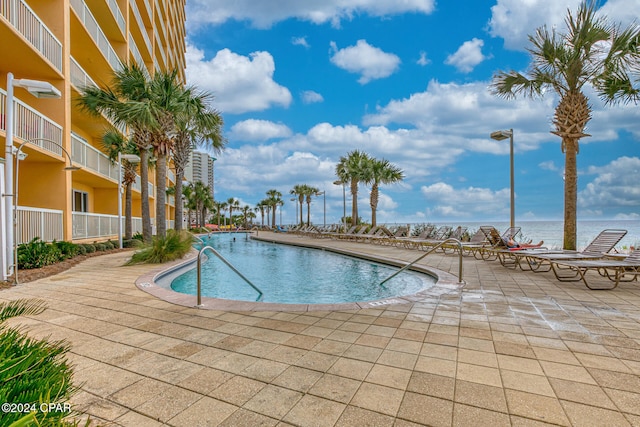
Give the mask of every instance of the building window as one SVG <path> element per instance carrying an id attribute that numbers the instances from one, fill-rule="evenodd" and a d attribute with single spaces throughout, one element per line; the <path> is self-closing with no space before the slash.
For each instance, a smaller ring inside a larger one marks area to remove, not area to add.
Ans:
<path id="1" fill-rule="evenodd" d="M 78 212 L 88 212 L 88 193 L 80 191 L 73 190 L 73 211 Z"/>

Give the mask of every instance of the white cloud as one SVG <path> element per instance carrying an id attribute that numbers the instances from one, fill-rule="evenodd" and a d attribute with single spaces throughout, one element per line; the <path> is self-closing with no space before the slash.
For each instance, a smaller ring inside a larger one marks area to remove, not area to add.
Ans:
<path id="1" fill-rule="evenodd" d="M 582 0 L 529 0 L 525 1 L 519 0 L 497 0 L 497 4 L 491 7 L 492 16 L 489 22 L 489 31 L 492 36 L 504 38 L 505 47 L 515 50 L 524 50 L 529 44 L 528 35 L 534 34 L 537 28 L 545 25 L 549 28 L 557 28 L 564 33 L 566 27 L 564 21 L 569 9 L 574 15 Z M 624 26 L 630 24 L 636 17 L 640 16 L 640 2 L 636 0 L 608 0 L 598 12 L 607 16 L 611 21 L 620 23 Z"/>
<path id="2" fill-rule="evenodd" d="M 593 180 L 586 185 L 585 189 L 579 192 L 578 197 L 579 207 L 587 209 L 600 208 L 615 209 L 628 208 L 640 209 L 640 187 L 638 184 L 638 176 L 640 176 L 640 158 L 636 157 L 628 157 L 624 156 L 617 159 L 604 166 L 592 166 L 587 169 L 587 174 L 594 174 L 597 176 Z"/>
<path id="3" fill-rule="evenodd" d="M 312 90 L 302 91 L 301 96 L 303 103 L 307 104 L 316 103 L 320 103 L 324 101 L 324 99 L 322 95 Z"/>
<path id="4" fill-rule="evenodd" d="M 474 38 L 471 40 L 463 43 L 454 54 L 448 56 L 445 62 L 447 64 L 456 67 L 461 72 L 468 73 L 474 70 L 472 69 L 487 58 L 482 53 L 482 48 L 484 44 L 483 40 Z"/>
<path id="5" fill-rule="evenodd" d="M 538 164 L 539 167 L 544 170 L 555 171 L 559 171 L 559 169 L 557 165 L 555 165 L 554 161 L 545 161 Z"/>
<path id="6" fill-rule="evenodd" d="M 215 56 L 209 60 L 205 59 L 204 52 L 188 43 L 186 54 L 186 74 L 188 83 L 198 86 L 200 89 L 212 92 L 215 97 L 214 106 L 223 113 L 240 113 L 252 111 L 261 111 L 276 106 L 288 107 L 292 100 L 291 94 L 287 88 L 276 83 L 273 79 L 275 68 L 274 60 L 269 52 L 260 51 L 251 53 L 248 57 L 237 54 L 225 48 L 217 52 Z"/>
<path id="7" fill-rule="evenodd" d="M 330 61 L 337 66 L 347 71 L 362 75 L 358 81 L 361 84 L 365 84 L 373 80 L 387 77 L 394 73 L 398 68 L 401 61 L 399 57 L 394 54 L 387 53 L 376 47 L 370 45 L 364 40 L 358 40 L 355 46 L 350 46 L 339 50 L 335 42 L 331 42 L 331 47 L 334 53 Z"/>
<path id="8" fill-rule="evenodd" d="M 507 188 L 496 191 L 486 188 L 467 187 L 467 188 L 456 188 L 444 182 L 439 182 L 428 186 L 424 186 L 420 189 L 422 194 L 430 204 L 427 210 L 427 216 L 466 218 L 498 217 L 509 212 L 510 194 L 510 190 Z"/>
<path id="9" fill-rule="evenodd" d="M 307 41 L 306 38 L 307 37 L 292 37 L 291 42 L 293 45 L 297 45 L 302 46 L 306 48 L 309 48 L 310 46 Z"/>
<path id="10" fill-rule="evenodd" d="M 425 66 L 431 63 L 431 60 L 428 59 L 427 56 L 426 52 L 422 51 L 421 50 L 419 59 L 416 62 L 418 65 Z"/>
<path id="11" fill-rule="evenodd" d="M 340 20 L 349 19 L 358 14 L 367 14 L 371 16 L 386 16 L 405 13 L 417 13 L 430 14 L 434 9 L 435 4 L 434 0 L 375 0 L 281 0 L 277 2 L 265 0 L 258 1 L 252 0 L 189 0 L 186 5 L 188 25 L 221 24 L 229 20 L 249 20 L 256 28 L 268 28 L 276 23 L 290 18 L 294 18 L 319 24 L 330 22 L 337 28 L 340 24 Z"/>
<path id="12" fill-rule="evenodd" d="M 286 125 L 264 120 L 249 119 L 244 121 L 238 122 L 232 126 L 229 138 L 233 140 L 248 141 L 265 141 L 276 138 L 283 138 L 291 136 L 292 132 Z"/>

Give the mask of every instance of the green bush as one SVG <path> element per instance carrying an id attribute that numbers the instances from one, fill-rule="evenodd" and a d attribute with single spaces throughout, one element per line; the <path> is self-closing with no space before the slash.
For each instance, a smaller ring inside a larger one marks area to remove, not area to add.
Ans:
<path id="1" fill-rule="evenodd" d="M 77 244 L 78 254 L 79 255 L 85 255 L 87 252 L 87 250 L 85 246 L 81 244 L 79 244 L 78 246 Z"/>
<path id="2" fill-rule="evenodd" d="M 73 369 L 66 359 L 66 354 L 69 350 L 69 344 L 64 341 L 51 342 L 30 338 L 19 329 L 7 327 L 3 323 L 6 319 L 24 314 L 33 315 L 41 313 L 46 308 L 42 300 L 18 300 L 0 304 L 0 400 L 4 403 L 34 404 L 37 409 L 42 405 L 56 404 L 61 411 L 53 410 L 49 412 L 37 410 L 28 414 L 17 412 L 3 411 L 1 421 L 3 426 L 73 426 L 79 423 L 65 420 L 70 414 L 69 398 L 78 390 L 72 383 Z"/>
<path id="3" fill-rule="evenodd" d="M 128 240 L 123 240 L 123 248 L 133 248 L 138 247 L 142 244 L 141 240 L 135 239 L 132 239 Z"/>
<path id="4" fill-rule="evenodd" d="M 56 263 L 62 259 L 62 253 L 59 248 L 55 245 L 44 242 L 38 237 L 36 237 L 28 243 L 19 245 L 17 249 L 18 267 L 20 269 L 27 269 L 40 268 L 44 266 Z"/>
<path id="5" fill-rule="evenodd" d="M 80 248 L 79 250 L 79 245 L 70 242 L 64 241 L 56 241 L 54 240 L 52 244 L 56 246 L 60 251 L 62 256 L 62 260 L 72 258 L 79 254 Z"/>
<path id="6" fill-rule="evenodd" d="M 105 245 L 108 251 L 109 250 L 114 249 L 118 247 L 118 243 L 113 242 L 110 240 L 106 241 L 108 242 L 104 242 Z"/>
<path id="7" fill-rule="evenodd" d="M 132 237 L 132 239 L 139 240 L 139 241 L 143 241 L 143 234 L 142 236 L 141 232 L 136 232 Z"/>
<path id="8" fill-rule="evenodd" d="M 96 248 L 95 245 L 91 244 L 83 244 L 83 245 L 85 249 L 87 254 L 96 252 Z"/>
<path id="9" fill-rule="evenodd" d="M 144 245 L 141 250 L 135 252 L 131 259 L 127 264 L 129 265 L 141 263 L 162 263 L 179 259 L 186 255 L 192 247 L 193 239 L 192 235 L 186 231 L 178 232 L 174 230 L 168 230 L 165 238 L 155 237 L 150 245 Z"/>
<path id="10" fill-rule="evenodd" d="M 95 243 L 94 245 L 96 249 L 96 251 L 103 251 L 107 250 L 107 247 L 105 243 Z"/>

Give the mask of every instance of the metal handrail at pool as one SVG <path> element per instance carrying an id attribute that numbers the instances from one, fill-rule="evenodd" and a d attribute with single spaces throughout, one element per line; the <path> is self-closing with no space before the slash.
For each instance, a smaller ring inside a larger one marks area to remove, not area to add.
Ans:
<path id="1" fill-rule="evenodd" d="M 446 243 L 450 243 L 452 242 L 456 243 L 458 247 L 459 259 L 458 279 L 458 283 L 463 283 L 462 277 L 463 271 L 462 245 L 461 241 L 453 238 L 449 238 L 439 243 L 432 248 L 424 254 L 419 257 L 410 263 L 404 266 L 399 270 L 388 277 L 378 284 L 381 286 L 388 281 L 412 266 L 416 263 L 424 258 L 433 252 L 437 249 L 441 247 Z"/>
<path id="2" fill-rule="evenodd" d="M 206 250 L 210 250 L 215 255 L 229 267 L 255 290 L 257 291 L 259 295 L 256 301 L 261 301 L 263 297 L 263 292 L 257 287 L 247 278 L 228 261 L 218 252 L 214 248 L 210 246 L 205 246 L 198 252 L 197 263 L 197 306 L 202 306 L 201 297 L 201 259 L 203 254 Z"/>

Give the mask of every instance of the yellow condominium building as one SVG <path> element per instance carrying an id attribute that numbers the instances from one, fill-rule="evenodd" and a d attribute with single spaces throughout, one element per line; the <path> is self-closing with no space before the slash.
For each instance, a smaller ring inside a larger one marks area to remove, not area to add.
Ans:
<path id="1" fill-rule="evenodd" d="M 120 165 L 109 160 L 102 146 L 101 137 L 108 124 L 107 120 L 93 118 L 80 111 L 75 102 L 83 87 L 90 85 L 106 87 L 121 62 L 143 64 L 151 75 L 158 70 L 178 70 L 183 81 L 185 64 L 185 0 L 0 0 L 0 143 L 4 158 L 0 180 L 1 198 L 2 270 L 6 276 L 12 269 L 11 253 L 14 245 L 39 237 L 45 240 L 92 241 L 118 237 L 118 178 Z M 134 185 L 133 205 L 134 232 L 141 230 L 140 208 L 140 178 Z M 152 218 L 155 212 L 155 184 L 150 172 L 149 192 Z M 168 196 L 167 217 L 170 226 L 174 211 L 174 199 Z M 13 135 L 13 150 L 7 147 L 7 134 Z M 15 215 L 17 222 L 14 231 L 9 230 L 14 221 L 10 217 Z M 173 185 L 174 175 L 169 171 L 168 185 Z"/>

